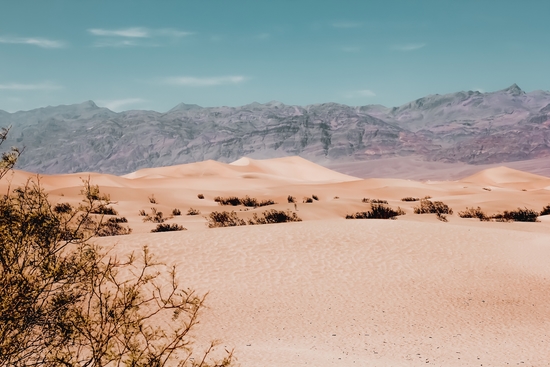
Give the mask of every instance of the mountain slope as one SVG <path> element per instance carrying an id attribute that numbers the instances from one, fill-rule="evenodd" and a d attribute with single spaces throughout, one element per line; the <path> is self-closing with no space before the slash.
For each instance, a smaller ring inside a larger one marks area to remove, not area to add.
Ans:
<path id="1" fill-rule="evenodd" d="M 290 106 L 274 101 L 265 104 L 255 103 L 239 107 L 203 107 L 183 103 L 164 113 L 137 110 L 115 113 L 90 101 L 77 105 L 50 107 L 12 113 L 0 112 L 0 126 L 12 126 L 7 145 L 25 146 L 18 168 L 43 173 L 64 173 L 88 171 L 122 174 L 145 168 L 212 160 L 231 162 L 245 156 L 252 158 L 271 158 L 297 155 L 320 164 L 358 161 L 414 155 L 426 160 L 478 164 L 523 160 L 550 156 L 550 93 L 542 91 L 525 93 L 515 84 L 508 88 L 493 93 L 461 92 L 444 95 L 431 95 L 399 107 L 389 108 L 377 105 L 354 107 L 333 103 L 304 106 Z"/>

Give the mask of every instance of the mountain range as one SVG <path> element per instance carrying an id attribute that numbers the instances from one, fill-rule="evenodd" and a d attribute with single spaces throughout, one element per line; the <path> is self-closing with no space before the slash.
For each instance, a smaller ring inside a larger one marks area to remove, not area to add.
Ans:
<path id="1" fill-rule="evenodd" d="M 264 104 L 254 103 L 238 107 L 205 107 L 181 103 L 165 113 L 145 110 L 133 110 L 117 113 L 88 101 L 80 104 L 55 106 L 11 113 L 0 110 L 0 127 L 12 126 L 6 145 L 26 148 L 16 168 L 39 173 L 69 173 L 90 171 L 117 174 L 124 174 L 143 168 L 164 166 L 208 160 L 231 162 L 245 156 L 258 159 L 297 155 L 317 163 L 326 165 L 398 157 L 416 157 L 425 161 L 460 162 L 479 165 L 550 157 L 550 91 L 524 92 L 515 84 L 506 89 L 489 93 L 471 91 L 440 95 L 429 95 L 398 107 L 389 108 L 379 105 L 371 105 L 354 107 L 335 103 L 327 103 L 304 106 L 287 105 L 274 101 Z"/>

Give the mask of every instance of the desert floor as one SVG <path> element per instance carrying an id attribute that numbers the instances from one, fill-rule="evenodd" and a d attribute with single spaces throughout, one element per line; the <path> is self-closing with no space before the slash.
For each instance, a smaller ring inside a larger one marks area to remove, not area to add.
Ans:
<path id="1" fill-rule="evenodd" d="M 179 166 L 141 170 L 121 177 L 91 173 L 40 177 L 40 181 L 53 202 L 78 202 L 83 178 L 88 177 L 116 202 L 113 206 L 135 231 L 131 235 L 99 238 L 94 241 L 122 255 L 148 245 L 157 258 L 169 264 L 176 264 L 183 285 L 209 295 L 197 333 L 199 345 L 220 338 L 224 347 L 233 348 L 242 366 L 546 366 L 550 364 L 550 216 L 542 216 L 537 223 L 501 223 L 459 218 L 457 212 L 477 205 L 489 214 L 522 207 L 540 210 L 550 203 L 550 178 L 503 167 L 490 168 L 455 181 L 414 181 L 403 179 L 359 179 L 334 172 L 297 157 L 260 161 L 244 158 L 229 165 L 211 161 Z M 207 229 L 205 216 L 213 211 L 234 210 L 245 219 L 270 208 L 295 211 L 294 205 L 286 203 L 288 194 L 298 198 L 297 213 L 304 222 Z M 386 199 L 391 207 L 401 206 L 407 213 L 396 220 L 345 220 L 344 215 L 370 208 L 361 198 Z M 429 197 L 447 203 L 455 212 L 445 224 L 431 214 L 413 215 L 414 202 L 402 202 L 401 197 Z M 182 224 L 188 231 L 149 234 L 156 224 L 143 222 L 138 210 L 150 211 L 152 207 L 168 215 L 177 207 L 183 213 L 166 222 Z M 212 198 L 219 195 L 272 199 L 279 204 L 255 209 L 219 206 Z M 0 182 L 3 191 L 10 179 L 12 187 L 23 184 L 33 174 L 18 171 Z M 316 194 L 320 200 L 302 204 L 302 198 Z M 190 207 L 201 210 L 201 216 L 184 215 Z M 158 204 L 150 204 L 149 199 L 153 194 Z"/>

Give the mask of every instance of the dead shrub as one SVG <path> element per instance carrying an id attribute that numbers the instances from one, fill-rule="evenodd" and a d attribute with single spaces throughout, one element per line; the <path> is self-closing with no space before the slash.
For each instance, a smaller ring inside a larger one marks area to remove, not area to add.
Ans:
<path id="1" fill-rule="evenodd" d="M 408 202 L 415 202 L 420 200 L 420 198 L 410 197 L 405 197 L 401 199 L 401 201 Z"/>
<path id="2" fill-rule="evenodd" d="M 464 218 L 476 218 L 480 220 L 481 221 L 490 221 L 491 218 L 484 213 L 480 207 L 474 208 L 469 208 L 467 207 L 465 211 L 458 212 L 459 217 Z"/>
<path id="3" fill-rule="evenodd" d="M 503 213 L 499 213 L 492 216 L 495 221 L 502 222 L 516 221 L 523 222 L 537 222 L 539 213 L 533 210 L 525 208 L 519 208 L 512 211 L 504 211 Z"/>
<path id="4" fill-rule="evenodd" d="M 175 216 L 179 216 L 181 215 L 181 211 L 177 208 L 175 208 L 174 210 L 173 208 L 172 215 Z"/>
<path id="5" fill-rule="evenodd" d="M 540 211 L 540 216 L 546 215 L 550 215 L 550 204 L 548 205 L 542 209 L 541 213 Z"/>
<path id="6" fill-rule="evenodd" d="M 430 214 L 428 213 L 436 214 L 447 214 L 452 215 L 454 210 L 444 203 L 440 201 L 435 201 L 433 202 L 427 199 L 421 199 L 419 206 L 414 207 L 414 214 Z"/>
<path id="7" fill-rule="evenodd" d="M 198 215 L 200 214 L 200 210 L 192 208 L 191 208 L 187 211 L 187 215 Z"/>
<path id="8" fill-rule="evenodd" d="M 214 198 L 215 203 L 216 202 L 218 202 L 219 205 L 229 205 L 236 206 L 241 204 L 241 200 L 237 197 L 222 197 L 218 196 Z"/>
<path id="9" fill-rule="evenodd" d="M 253 214 L 253 218 L 248 221 L 248 224 L 252 225 L 269 224 L 289 222 L 299 222 L 303 220 L 298 217 L 296 213 L 289 210 L 285 211 L 280 211 L 273 209 L 262 212 L 260 216 L 256 213 Z"/>
<path id="10" fill-rule="evenodd" d="M 142 220 L 145 222 L 162 223 L 167 220 L 173 218 L 171 217 L 164 217 L 163 213 L 159 211 L 158 212 L 156 208 L 151 208 L 151 214 L 146 214 L 144 219 Z"/>
<path id="11" fill-rule="evenodd" d="M 227 212 L 228 211 L 218 212 L 214 211 L 207 217 L 208 223 L 208 227 L 211 228 L 224 227 L 228 227 L 246 225 L 246 222 L 238 217 L 235 211 Z"/>
<path id="12" fill-rule="evenodd" d="M 186 228 L 180 225 L 174 223 L 172 224 L 164 224 L 163 223 L 156 225 L 158 226 L 150 231 L 153 233 L 160 232 L 179 231 L 187 230 Z"/>
<path id="13" fill-rule="evenodd" d="M 371 208 L 369 211 L 359 212 L 354 214 L 350 214 L 346 215 L 345 219 L 392 219 L 400 215 L 405 215 L 405 213 L 400 207 L 396 210 L 382 204 L 371 204 Z"/>

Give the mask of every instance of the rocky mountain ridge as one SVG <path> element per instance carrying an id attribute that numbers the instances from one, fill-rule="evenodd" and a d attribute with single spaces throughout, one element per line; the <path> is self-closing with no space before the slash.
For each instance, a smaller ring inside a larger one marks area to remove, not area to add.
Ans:
<path id="1" fill-rule="evenodd" d="M 150 111 L 134 110 L 117 113 L 101 107 L 90 101 L 74 105 L 49 107 L 11 113 L 0 110 L 0 126 L 12 126 L 7 144 L 26 148 L 18 164 L 19 169 L 42 173 L 67 173 L 88 171 L 123 174 L 145 168 L 195 162 L 211 159 L 229 163 L 246 155 L 252 158 L 268 158 L 297 155 L 320 164 L 369 160 L 414 155 L 430 161 L 482 164 L 550 157 L 550 92 L 538 91 L 526 93 L 515 84 L 505 90 L 489 93 L 471 91 L 440 95 L 429 95 L 393 109 L 378 105 L 353 107 L 335 103 L 327 103 L 305 106 L 293 106 L 274 101 L 265 104 L 253 103 L 239 107 L 204 107 L 182 103 L 165 113 Z"/>

